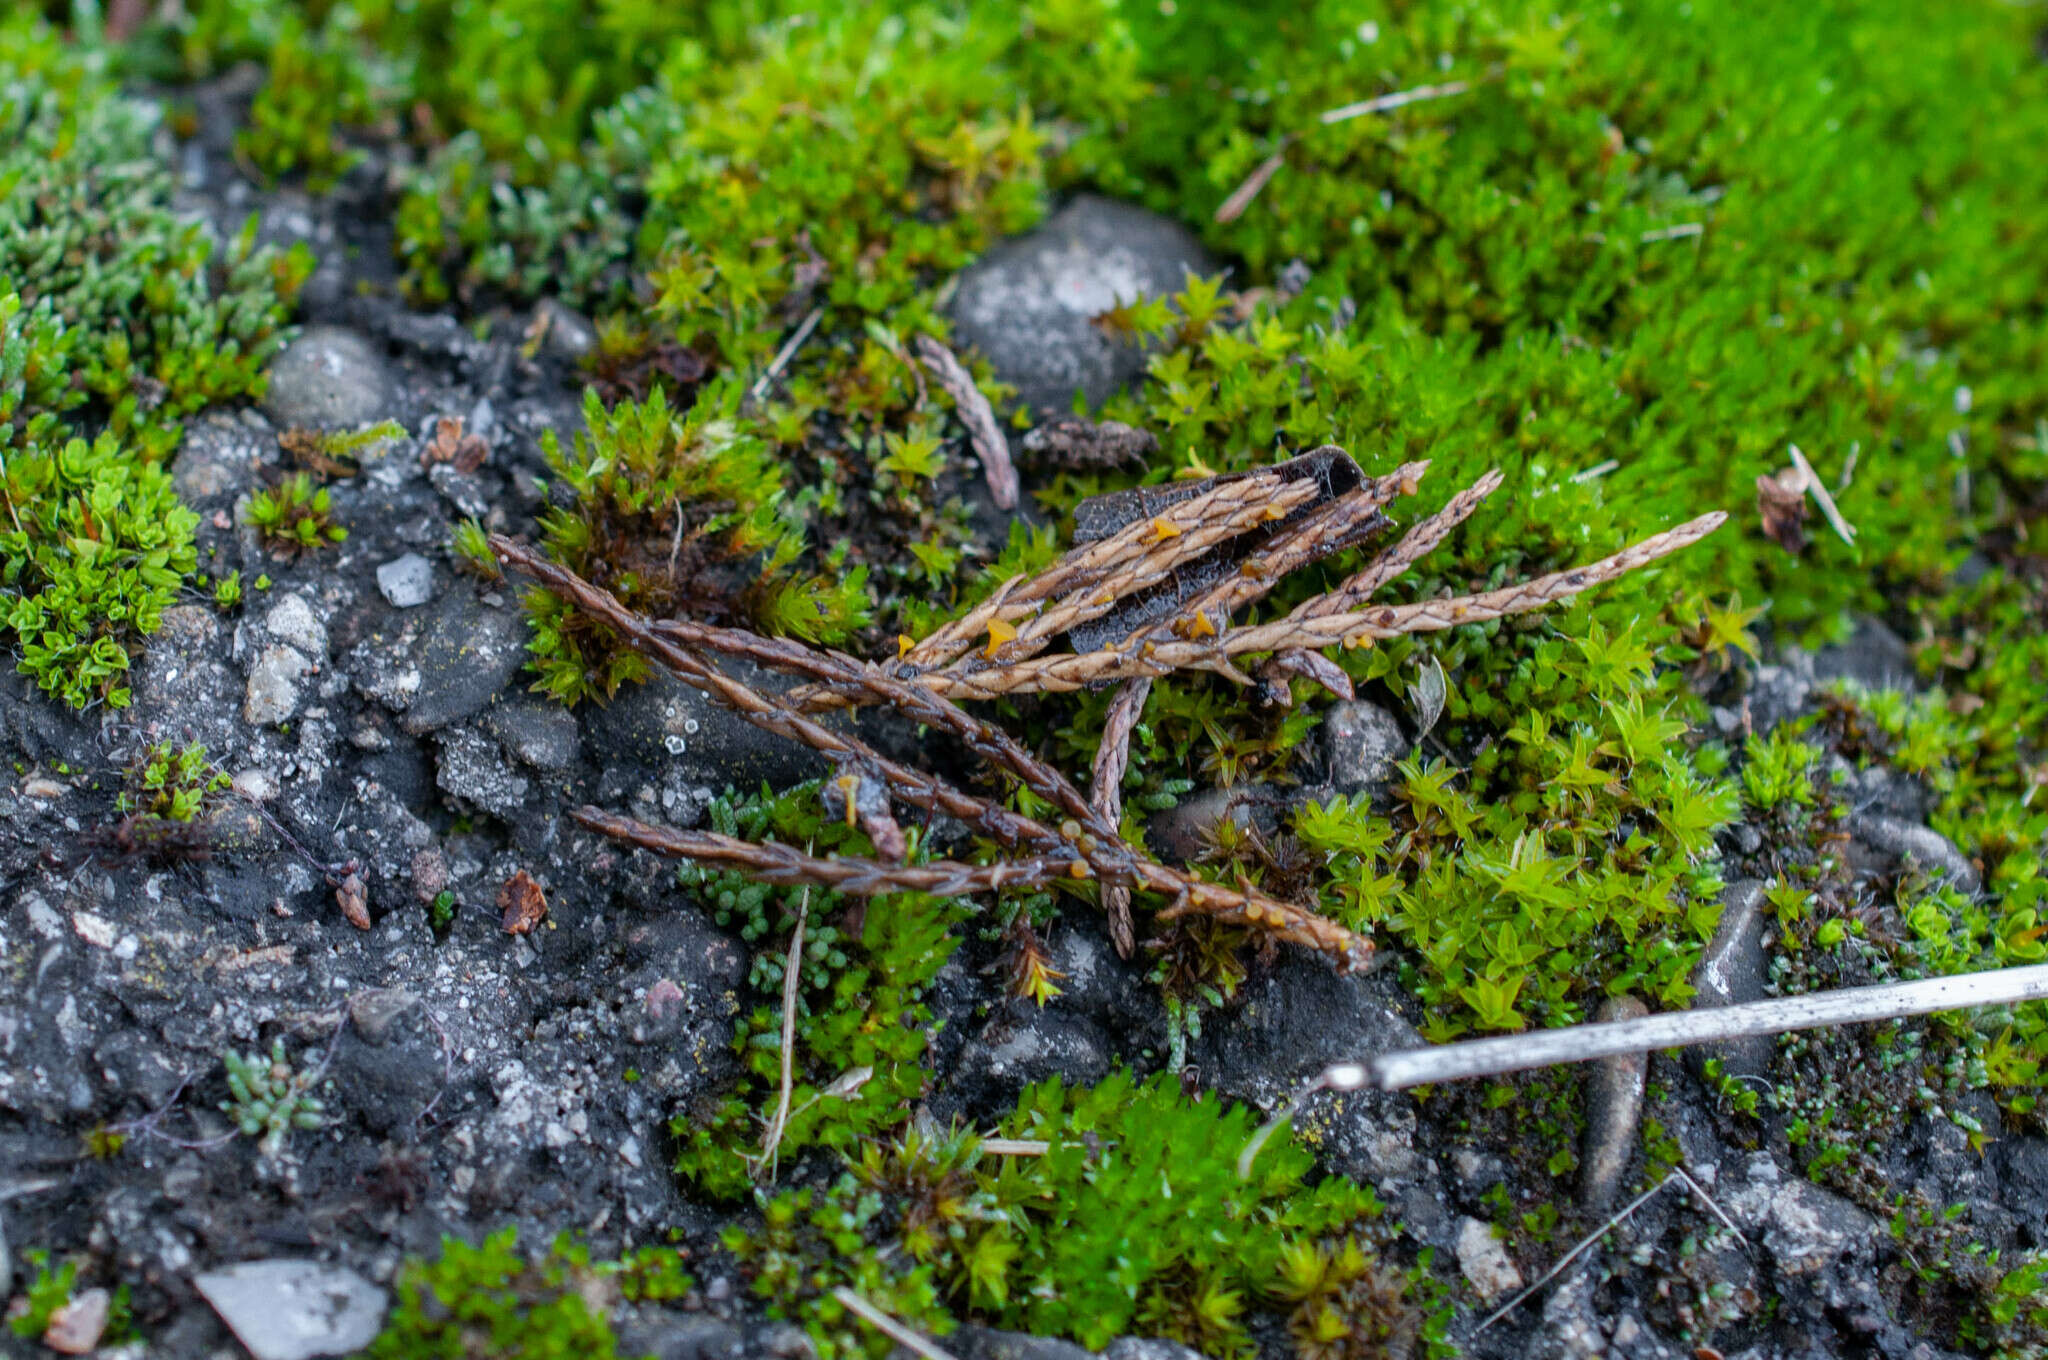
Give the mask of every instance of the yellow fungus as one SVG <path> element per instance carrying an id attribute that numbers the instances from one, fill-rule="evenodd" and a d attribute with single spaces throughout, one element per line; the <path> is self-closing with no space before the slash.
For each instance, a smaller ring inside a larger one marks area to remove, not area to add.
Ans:
<path id="1" fill-rule="evenodd" d="M 1188 622 L 1187 635 L 1195 638 L 1217 636 L 1217 630 L 1206 614 L 1198 611 Z"/>
<path id="2" fill-rule="evenodd" d="M 846 805 L 845 814 L 845 825 L 849 828 L 855 827 L 856 821 L 856 797 L 859 781 L 858 776 L 853 774 L 843 774 L 833 781 L 845 796 Z"/>
<path id="3" fill-rule="evenodd" d="M 1181 535 L 1182 530 L 1163 517 L 1155 516 L 1152 521 L 1153 540 L 1156 544 Z"/>
<path id="4" fill-rule="evenodd" d="M 914 641 L 908 634 L 898 634 L 897 641 L 899 659 L 909 653 L 916 646 Z"/>
<path id="5" fill-rule="evenodd" d="M 992 660 L 1001 646 L 1015 639 L 1018 635 L 1016 627 L 1010 623 L 999 618 L 990 619 L 988 626 L 989 641 L 982 654 Z"/>

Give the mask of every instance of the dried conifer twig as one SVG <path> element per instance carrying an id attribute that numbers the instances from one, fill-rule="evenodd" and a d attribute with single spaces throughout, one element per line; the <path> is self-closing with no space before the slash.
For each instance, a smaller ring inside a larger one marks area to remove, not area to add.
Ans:
<path id="1" fill-rule="evenodd" d="M 1139 678 L 1123 682 L 1109 708 L 1092 770 L 1091 801 L 1104 821 L 1113 826 L 1120 824 L 1122 812 L 1122 781 L 1129 765 L 1130 741 L 1151 690 L 1151 679 Z M 1109 919 L 1110 936 L 1121 958 L 1130 959 L 1135 945 L 1134 927 L 1130 913 L 1131 893 L 1128 885 L 1106 882 L 1102 889 L 1102 902 Z"/>

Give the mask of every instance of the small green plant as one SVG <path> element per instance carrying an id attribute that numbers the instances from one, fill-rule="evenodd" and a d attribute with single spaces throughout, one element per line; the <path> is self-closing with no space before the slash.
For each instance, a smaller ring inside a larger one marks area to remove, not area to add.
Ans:
<path id="1" fill-rule="evenodd" d="M 34 445 L 10 455 L 0 469 L 0 620 L 14 634 L 22 653 L 16 667 L 46 691 L 79 708 L 96 700 L 124 708 L 131 697 L 125 679 L 136 640 L 156 630 L 181 581 L 196 566 L 196 516 L 177 501 L 168 474 L 107 433 L 89 443 L 77 438 L 47 449 Z"/>
<path id="2" fill-rule="evenodd" d="M 241 604 L 244 594 L 244 588 L 240 570 L 236 568 L 226 576 L 215 581 L 213 588 L 213 597 L 216 608 L 224 612 L 231 612 Z"/>
<path id="3" fill-rule="evenodd" d="M 438 1259 L 407 1261 L 395 1284 L 396 1301 L 383 1329 L 367 1352 L 377 1360 L 413 1360 L 421 1355 L 473 1360 L 616 1360 L 616 1342 L 605 1313 L 607 1297 L 672 1298 L 669 1288 L 689 1285 L 673 1265 L 675 1254 L 654 1249 L 633 1254 L 625 1262 L 593 1266 L 586 1249 L 561 1236 L 536 1260 L 518 1252 L 516 1228 L 507 1227 L 472 1246 L 455 1237 L 444 1237 Z"/>
<path id="4" fill-rule="evenodd" d="M 1002 1135 L 1047 1143 L 1041 1156 L 987 1158 L 972 1133 L 910 1130 L 891 1146 L 869 1143 L 849 1172 L 822 1195 L 812 1190 L 788 1191 L 766 1204 L 764 1233 L 727 1233 L 773 1315 L 801 1320 L 825 1356 L 882 1355 L 888 1346 L 848 1313 L 829 1291 L 843 1283 L 915 1324 L 942 1335 L 959 1319 L 1073 1339 L 1093 1349 L 1126 1332 L 1171 1337 L 1215 1356 L 1254 1354 L 1248 1323 L 1258 1310 L 1294 1304 L 1339 1311 L 1347 1329 L 1373 1330 L 1373 1313 L 1413 1314 L 1399 1277 L 1378 1276 L 1362 1291 L 1341 1257 L 1320 1283 L 1302 1278 L 1318 1243 L 1349 1230 L 1372 1231 L 1383 1210 L 1371 1192 L 1337 1176 L 1308 1184 L 1314 1157 L 1284 1134 L 1266 1143 L 1245 1180 L 1236 1159 L 1253 1132 L 1249 1113 L 1209 1097 L 1188 1099 L 1172 1075 L 1139 1083 L 1121 1072 L 1088 1091 L 1050 1081 L 1026 1090 Z"/>
<path id="5" fill-rule="evenodd" d="M 275 1038 L 267 1057 L 257 1053 L 243 1055 L 230 1050 L 223 1055 L 231 1098 L 219 1105 L 245 1136 L 259 1137 L 261 1150 L 272 1157 L 280 1153 L 293 1129 L 313 1131 L 326 1126 L 325 1103 L 311 1093 L 320 1081 L 319 1072 L 297 1072 L 287 1058 L 283 1036 Z"/>
<path id="6" fill-rule="evenodd" d="M 289 554 L 309 552 L 327 544 L 340 543 L 348 537 L 347 529 L 331 521 L 331 492 L 326 486 L 316 486 L 310 474 L 302 472 L 291 475 L 274 488 L 252 495 L 246 510 L 247 522 L 257 529 L 272 549 Z"/>
<path id="7" fill-rule="evenodd" d="M 34 1269 L 34 1276 L 25 1294 L 26 1309 L 8 1317 L 9 1328 L 19 1337 L 39 1339 L 48 1327 L 52 1315 L 70 1301 L 79 1272 L 78 1261 L 67 1259 L 52 1269 L 48 1250 L 29 1249 L 22 1252 L 23 1260 Z"/>
<path id="8" fill-rule="evenodd" d="M 303 173 L 308 189 L 323 193 L 362 158 L 343 143 L 340 126 L 370 122 L 376 111 L 364 62 L 334 25 L 315 31 L 288 8 L 283 14 L 269 53 L 269 79 L 252 102 L 246 125 L 236 134 L 236 152 L 270 180 Z"/>
<path id="9" fill-rule="evenodd" d="M 458 566 L 474 573 L 485 581 L 497 581 L 502 579 L 503 571 L 488 543 L 488 532 L 478 519 L 469 517 L 456 523 L 452 531 L 450 546 Z"/>
<path id="10" fill-rule="evenodd" d="M 184 823 L 197 818 L 211 796 L 229 789 L 232 781 L 210 759 L 205 745 L 195 742 L 180 747 L 166 742 L 151 745 L 129 770 L 125 786 L 117 801 L 119 811 Z"/>
<path id="11" fill-rule="evenodd" d="M 428 905 L 427 914 L 430 929 L 437 939 L 444 939 L 452 928 L 457 910 L 457 902 L 452 889 L 441 889 Z"/>

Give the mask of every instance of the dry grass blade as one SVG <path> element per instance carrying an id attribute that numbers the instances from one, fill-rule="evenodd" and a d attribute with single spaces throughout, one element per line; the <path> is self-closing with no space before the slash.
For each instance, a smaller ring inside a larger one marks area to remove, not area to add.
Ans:
<path id="1" fill-rule="evenodd" d="M 1142 678 L 1123 682 L 1109 708 L 1091 774 L 1091 802 L 1103 820 L 1112 827 L 1120 823 L 1122 812 L 1122 781 L 1128 768 L 1131 738 L 1150 694 L 1151 680 Z M 1121 957 L 1130 959 L 1135 945 L 1134 928 L 1130 913 L 1131 889 L 1122 883 L 1104 883 L 1101 898 L 1107 914 L 1112 941 Z"/>
<path id="2" fill-rule="evenodd" d="M 1009 455 L 1008 445 L 990 405 L 963 365 L 945 346 L 929 335 L 919 335 L 916 340 L 918 355 L 954 403 L 980 461 L 995 505 L 1002 510 L 1016 507 L 1020 492 L 1018 477 Z"/>

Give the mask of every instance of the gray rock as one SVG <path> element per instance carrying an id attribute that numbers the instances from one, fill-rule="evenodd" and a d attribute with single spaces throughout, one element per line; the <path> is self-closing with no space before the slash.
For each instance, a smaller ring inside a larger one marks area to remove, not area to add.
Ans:
<path id="1" fill-rule="evenodd" d="M 1848 1201 L 1800 1177 L 1785 1177 L 1767 1152 L 1751 1156 L 1745 1181 L 1716 1196 L 1724 1208 L 1744 1229 L 1758 1231 L 1780 1277 L 1816 1275 L 1880 1233 L 1876 1220 Z"/>
<path id="2" fill-rule="evenodd" d="M 1456 1242 L 1456 1254 L 1461 1272 L 1475 1288 L 1483 1301 L 1490 1303 L 1522 1287 L 1523 1277 L 1488 1224 L 1478 1219 L 1468 1216 L 1460 1220 Z"/>
<path id="3" fill-rule="evenodd" d="M 946 1340 L 947 1350 L 961 1360 L 1092 1360 L 1092 1353 L 1067 1340 L 999 1330 L 968 1324 L 957 1328 Z"/>
<path id="4" fill-rule="evenodd" d="M 328 632 L 304 598 L 296 594 L 287 594 L 280 598 L 264 616 L 264 629 L 277 641 L 293 648 L 314 661 L 325 661 L 329 650 Z"/>
<path id="5" fill-rule="evenodd" d="M 1607 1338 L 1601 1330 L 1594 1294 L 1594 1275 L 1584 1262 L 1575 1264 L 1551 1290 L 1543 1303 L 1540 1329 L 1534 1350 L 1535 1360 L 1600 1360 L 1608 1354 Z"/>
<path id="6" fill-rule="evenodd" d="M 963 273 L 948 309 L 958 338 L 988 357 L 999 380 L 1017 387 L 1021 401 L 1036 411 L 1068 411 L 1077 388 L 1091 407 L 1142 374 L 1146 358 L 1137 347 L 1117 343 L 1092 324 L 1092 318 L 1126 301 L 1181 291 L 1187 274 L 1212 275 L 1218 267 L 1196 239 L 1180 225 L 1136 207 L 1084 194 L 1032 233 L 999 245 Z"/>
<path id="7" fill-rule="evenodd" d="M 536 308 L 537 316 L 543 319 L 548 328 L 542 342 L 543 352 L 569 363 L 577 363 L 594 348 L 597 342 L 597 334 L 594 325 L 580 313 L 553 299 L 543 299 Z"/>
<path id="8" fill-rule="evenodd" d="M 826 773 L 826 763 L 809 749 L 771 735 L 711 701 L 703 692 L 664 672 L 621 691 L 611 703 L 589 714 L 586 734 L 592 749 L 607 752 L 607 762 L 635 762 L 655 768 L 679 770 L 685 780 L 720 792 L 729 785 L 750 792 L 765 782 L 778 788 Z M 758 690 L 773 691 L 789 688 L 793 681 L 733 663 L 728 671 Z"/>
<path id="9" fill-rule="evenodd" d="M 194 507 L 224 507 L 253 487 L 257 471 L 268 453 L 276 448 L 274 435 L 258 416 L 245 417 L 223 412 L 211 412 L 189 420 L 172 466 L 173 484 L 181 500 Z"/>
<path id="10" fill-rule="evenodd" d="M 1945 878 L 1965 893 L 1975 893 L 1981 888 L 1981 877 L 1975 865 L 1948 839 L 1930 828 L 1880 814 L 1866 813 L 1849 817 L 1849 830 L 1855 839 L 1881 855 L 1911 862 L 1935 877 Z"/>
<path id="11" fill-rule="evenodd" d="M 249 669 L 243 709 L 244 720 L 254 726 L 274 725 L 286 721 L 297 711 L 300 695 L 300 681 L 315 670 L 315 664 L 294 648 L 280 644 L 264 648 Z"/>
<path id="12" fill-rule="evenodd" d="M 420 1000 L 415 994 L 400 988 L 361 990 L 350 995 L 348 1002 L 349 1017 L 356 1031 L 366 1043 L 380 1047 L 388 1042 L 400 1020 L 419 1008 Z"/>
<path id="13" fill-rule="evenodd" d="M 1839 679 L 1851 680 L 1867 688 L 1911 690 L 1917 687 L 1917 678 L 1910 647 L 1885 624 L 1870 616 L 1858 616 L 1848 641 L 1822 648 L 1813 655 L 1813 674 L 1822 683 Z"/>
<path id="14" fill-rule="evenodd" d="M 746 1360 L 749 1350 L 745 1333 L 730 1323 L 706 1316 L 664 1317 L 653 1323 L 628 1324 L 619 1330 L 619 1347 L 622 1354 L 650 1357 L 654 1360 Z"/>
<path id="15" fill-rule="evenodd" d="M 1161 856 L 1180 863 L 1194 859 L 1210 847 L 1214 831 L 1227 819 L 1241 829 L 1255 829 L 1269 838 L 1278 830 L 1282 813 L 1291 805 L 1297 792 L 1260 784 L 1228 788 L 1210 788 L 1180 798 L 1174 807 L 1153 814 L 1147 821 L 1147 843 Z"/>
<path id="16" fill-rule="evenodd" d="M 409 553 L 377 567 L 376 576 L 380 592 L 394 608 L 407 609 L 427 603 L 433 596 L 434 573 L 430 561 L 416 553 Z"/>
<path id="17" fill-rule="evenodd" d="M 232 662 L 230 642 L 217 614 L 209 605 L 178 605 L 164 611 L 160 630 L 150 638 L 134 670 L 132 716 L 138 726 L 167 733 L 189 732 L 212 750 L 225 756 L 246 733 L 232 704 L 220 702 L 241 681 Z"/>
<path id="18" fill-rule="evenodd" d="M 1027 1085 L 1056 1075 L 1075 1085 L 1092 1084 L 1108 1076 L 1113 1062 L 1108 1037 L 1099 1027 L 1081 1018 L 1015 1001 L 1001 1011 L 963 1049 L 953 1072 L 956 1093 L 972 1092 L 982 1101 L 1009 1102 Z"/>
<path id="19" fill-rule="evenodd" d="M 357 427 L 391 417 L 394 404 L 394 383 L 384 359 L 370 343 L 350 330 L 317 325 L 306 330 L 271 362 L 264 410 L 282 427 Z"/>
<path id="20" fill-rule="evenodd" d="M 525 802 L 531 790 L 531 781 L 510 769 L 497 742 L 465 726 L 445 732 L 439 737 L 440 755 L 437 770 L 437 785 L 445 792 L 500 817 L 511 817 Z"/>
<path id="21" fill-rule="evenodd" d="M 488 708 L 484 718 L 485 725 L 517 760 L 537 770 L 552 772 L 567 769 L 575 762 L 580 750 L 580 731 L 574 715 L 558 703 L 525 695 Z"/>
<path id="22" fill-rule="evenodd" d="M 1411 746 L 1399 720 L 1385 709 L 1362 699 L 1331 704 L 1321 727 L 1321 742 L 1331 785 L 1346 794 L 1380 790 L 1394 775 L 1398 762 L 1406 756 Z"/>
<path id="23" fill-rule="evenodd" d="M 1181 1343 L 1161 1338 L 1143 1338 L 1126 1336 L 1110 1342 L 1101 1353 L 1105 1360 L 1202 1360 L 1201 1353 Z"/>
<path id="24" fill-rule="evenodd" d="M 419 678 L 401 721 L 406 730 L 417 735 L 438 730 L 478 714 L 515 679 L 527 660 L 525 622 L 515 610 L 487 605 L 466 587 L 446 592 L 421 622 L 421 630 L 411 660 Z"/>
<path id="25" fill-rule="evenodd" d="M 1722 893 L 1722 916 L 1715 934 L 1702 954 L 1693 976 L 1695 1009 L 1724 1006 L 1763 999 L 1765 992 L 1765 936 L 1767 925 L 1763 916 L 1765 883 L 1746 879 L 1728 883 Z M 1760 1080 L 1768 1074 L 1775 1046 L 1769 1036 L 1755 1036 L 1687 1049 L 1687 1061 L 1699 1072 L 1709 1058 L 1720 1058 L 1726 1075 L 1745 1080 Z"/>
<path id="26" fill-rule="evenodd" d="M 1599 1215 L 1612 1206 L 1635 1150 L 1645 1092 L 1648 1056 L 1639 1053 L 1610 1056 L 1592 1063 L 1588 1076 L 1585 1101 L 1587 1124 L 1583 1143 L 1579 1203 L 1588 1214 Z M 1648 1014 L 1648 1008 L 1634 996 L 1611 997 L 1601 1008 L 1597 1018 L 1602 1022 L 1635 1019 Z"/>
<path id="27" fill-rule="evenodd" d="M 192 1282 L 257 1360 L 310 1360 L 314 1357 L 346 1355 L 366 1347 L 381 1330 L 388 1295 L 353 1271 L 311 1260 L 278 1259 L 249 1262 L 197 1276 Z"/>

